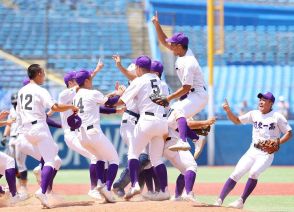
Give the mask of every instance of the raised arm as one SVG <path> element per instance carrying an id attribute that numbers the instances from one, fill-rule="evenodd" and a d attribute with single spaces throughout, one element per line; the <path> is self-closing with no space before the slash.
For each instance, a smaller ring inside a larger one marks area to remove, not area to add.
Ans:
<path id="1" fill-rule="evenodd" d="M 92 80 L 97 74 L 98 73 L 101 71 L 104 66 L 103 62 L 99 59 L 99 60 L 94 71 L 92 72 L 91 76 Z"/>
<path id="2" fill-rule="evenodd" d="M 234 124 L 239 125 L 237 124 L 241 124 L 241 122 L 237 116 L 232 113 L 234 112 L 232 112 L 228 103 L 226 99 L 225 100 L 225 101 L 223 105 L 223 108 L 225 111 L 229 120 L 231 120 Z"/>
<path id="3" fill-rule="evenodd" d="M 119 55 L 113 55 L 112 57 L 115 62 L 117 68 L 121 71 L 124 76 L 125 76 L 130 80 L 132 80 L 136 78 L 137 77 L 135 73 L 131 73 L 133 72 L 127 70 L 127 69 L 123 67 L 121 63 L 121 59 Z"/>
<path id="4" fill-rule="evenodd" d="M 165 33 L 163 31 L 161 26 L 159 22 L 157 10 L 155 14 L 152 18 L 152 22 L 154 25 L 157 33 L 158 39 L 162 45 L 163 45 L 169 49 L 171 49 L 171 45 L 167 42 L 166 41 L 167 37 Z"/>

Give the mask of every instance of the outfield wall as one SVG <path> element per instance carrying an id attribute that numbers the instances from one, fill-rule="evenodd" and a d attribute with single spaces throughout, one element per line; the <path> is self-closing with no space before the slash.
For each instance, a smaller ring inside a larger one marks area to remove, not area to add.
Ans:
<path id="1" fill-rule="evenodd" d="M 249 147 L 251 140 L 251 125 L 239 126 L 233 125 L 227 121 L 218 121 L 215 128 L 216 135 L 215 156 L 215 161 L 216 165 L 235 165 L 239 159 L 246 151 Z M 58 143 L 60 149 L 59 154 L 62 160 L 64 169 L 80 169 L 88 167 L 88 161 L 77 153 L 75 153 L 68 149 L 64 142 L 63 131 L 62 129 L 55 129 L 51 129 L 54 138 Z M 127 159 L 126 152 L 127 154 L 127 148 L 121 140 L 119 133 L 119 124 L 106 124 L 101 126 L 106 135 L 114 144 L 120 157 L 121 165 L 126 165 Z M 288 143 L 282 145 L 280 151 L 276 154 L 273 165 L 294 165 L 294 142 L 292 138 Z M 207 147 L 206 145 L 203 151 L 197 162 L 200 165 L 207 165 Z M 29 157 L 27 164 L 30 170 L 38 163 L 33 159 Z M 291 122 L 292 129 L 294 126 L 294 122 Z M 3 132 L 4 128 L 1 128 L 1 135 Z M 3 150 L 2 146 L 0 150 Z"/>

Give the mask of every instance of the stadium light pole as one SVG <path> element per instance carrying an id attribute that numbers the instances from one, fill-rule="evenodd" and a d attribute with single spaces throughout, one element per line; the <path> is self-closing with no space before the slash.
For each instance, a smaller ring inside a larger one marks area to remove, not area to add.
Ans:
<path id="1" fill-rule="evenodd" d="M 214 100 L 213 77 L 214 55 L 214 0 L 207 0 L 207 33 L 208 37 L 207 42 L 207 59 L 209 72 L 208 87 L 208 117 L 213 117 L 214 115 Z M 212 125 L 211 131 L 208 135 L 208 148 L 207 152 L 208 158 L 207 157 L 208 163 L 208 165 L 214 165 L 215 163 L 214 159 L 215 157 L 215 136 L 214 131 L 215 133 L 214 125 Z"/>
<path id="2" fill-rule="evenodd" d="M 224 19 L 223 0 L 207 0 L 207 33 L 208 37 L 207 42 L 207 58 L 209 73 L 208 96 L 209 94 L 208 101 L 208 117 L 215 117 L 214 110 L 214 54 L 223 54 L 224 50 L 224 35 L 223 31 Z M 208 165 L 215 165 L 215 125 L 212 124 L 211 131 L 208 135 L 208 148 L 207 152 L 208 158 Z M 218 28 L 219 38 L 219 43 L 218 48 L 215 48 L 214 40 L 215 32 L 214 28 L 215 26 L 215 11 L 219 18 Z M 217 5 L 214 3 L 217 2 Z"/>

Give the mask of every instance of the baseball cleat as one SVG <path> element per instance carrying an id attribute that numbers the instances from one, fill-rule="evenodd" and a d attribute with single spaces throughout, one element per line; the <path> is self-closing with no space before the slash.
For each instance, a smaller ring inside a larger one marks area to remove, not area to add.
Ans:
<path id="1" fill-rule="evenodd" d="M 89 190 L 88 195 L 92 198 L 96 200 L 101 200 L 102 198 L 100 194 L 100 192 L 95 189 L 91 190 Z"/>
<path id="2" fill-rule="evenodd" d="M 175 202 L 180 201 L 184 201 L 184 198 L 183 200 L 182 196 L 175 197 L 177 196 L 173 195 L 170 199 L 172 201 L 177 201 Z"/>
<path id="3" fill-rule="evenodd" d="M 191 148 L 188 142 L 186 142 L 180 139 L 180 140 L 177 141 L 177 143 L 167 148 L 172 151 L 181 151 L 179 150 L 183 151 L 187 151 L 191 149 Z"/>
<path id="4" fill-rule="evenodd" d="M 241 209 L 244 207 L 243 199 L 241 198 L 240 198 L 235 201 L 229 204 L 228 207 L 234 208 Z"/>
<path id="5" fill-rule="evenodd" d="M 28 199 L 28 195 L 24 195 L 17 193 L 16 195 L 12 197 L 11 194 L 9 200 L 10 205 L 14 205 L 18 203 L 27 199 Z"/>
<path id="6" fill-rule="evenodd" d="M 198 202 L 195 197 L 193 192 L 191 191 L 192 192 L 188 192 L 190 193 L 186 195 L 183 195 L 182 199 L 183 197 L 183 200 L 193 202 Z"/>
<path id="7" fill-rule="evenodd" d="M 118 197 L 122 197 L 126 194 L 125 193 L 124 189 L 123 189 L 119 187 L 115 188 L 113 188 L 112 190 Z"/>
<path id="8" fill-rule="evenodd" d="M 41 204 L 46 208 L 50 208 L 50 206 L 48 202 L 48 199 L 45 193 L 44 195 L 41 190 L 40 188 L 36 193 L 35 191 L 35 197 L 40 200 Z"/>
<path id="9" fill-rule="evenodd" d="M 125 193 L 124 199 L 127 200 L 131 199 L 132 197 L 138 194 L 140 194 L 141 190 L 139 185 L 138 182 L 137 182 L 133 188 L 132 186 L 126 194 Z"/>
<path id="10" fill-rule="evenodd" d="M 169 200 L 170 199 L 170 195 L 168 191 L 163 192 L 162 191 L 158 192 L 155 196 L 154 194 L 153 201 L 160 201 Z"/>
<path id="11" fill-rule="evenodd" d="M 220 207 L 222 205 L 223 201 L 219 198 L 218 198 L 213 205 L 215 206 L 219 206 Z"/>
<path id="12" fill-rule="evenodd" d="M 99 190 L 102 196 L 105 198 L 106 202 L 110 203 L 114 203 L 116 202 L 114 196 L 113 198 L 112 192 L 107 190 L 106 186 L 103 187 Z"/>
<path id="13" fill-rule="evenodd" d="M 153 199 L 156 194 L 155 192 L 149 191 L 147 193 L 143 194 L 142 195 L 144 199 L 149 200 L 153 200 Z"/>

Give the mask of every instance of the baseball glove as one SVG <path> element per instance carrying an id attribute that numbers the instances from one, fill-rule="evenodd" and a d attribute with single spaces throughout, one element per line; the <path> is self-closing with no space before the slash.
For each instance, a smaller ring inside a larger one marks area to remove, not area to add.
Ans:
<path id="1" fill-rule="evenodd" d="M 210 131 L 211 127 L 209 125 L 208 127 L 197 129 L 193 129 L 194 132 L 198 135 L 207 136 Z"/>
<path id="2" fill-rule="evenodd" d="M 263 151 L 268 153 L 271 154 L 278 151 L 279 149 L 280 144 L 280 140 L 279 138 L 277 139 L 262 140 L 258 140 L 260 141 L 254 146 L 256 147 Z"/>
<path id="3" fill-rule="evenodd" d="M 169 103 L 167 100 L 166 96 L 155 93 L 153 93 L 148 97 L 152 100 L 151 101 L 159 105 L 166 107 L 170 104 Z"/>

